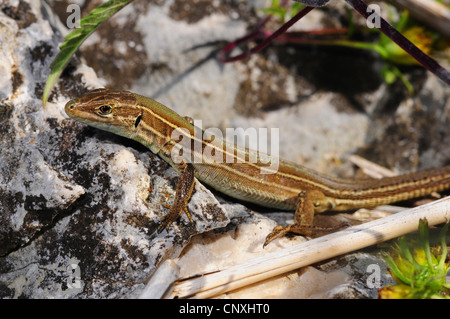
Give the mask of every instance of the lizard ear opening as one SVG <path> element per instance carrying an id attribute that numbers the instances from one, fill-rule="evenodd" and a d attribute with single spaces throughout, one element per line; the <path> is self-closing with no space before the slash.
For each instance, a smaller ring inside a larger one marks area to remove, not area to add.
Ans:
<path id="1" fill-rule="evenodd" d="M 142 114 L 140 115 L 136 118 L 135 125 L 134 123 L 135 128 L 137 128 L 141 120 L 142 116 Z"/>

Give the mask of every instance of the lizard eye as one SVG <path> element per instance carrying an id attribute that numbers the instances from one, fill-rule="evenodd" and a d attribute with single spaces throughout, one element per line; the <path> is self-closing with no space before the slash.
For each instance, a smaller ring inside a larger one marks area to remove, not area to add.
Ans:
<path id="1" fill-rule="evenodd" d="M 108 105 L 103 105 L 98 108 L 100 112 L 101 113 L 105 115 L 106 114 L 107 114 L 111 113 L 112 109 L 112 107 Z"/>

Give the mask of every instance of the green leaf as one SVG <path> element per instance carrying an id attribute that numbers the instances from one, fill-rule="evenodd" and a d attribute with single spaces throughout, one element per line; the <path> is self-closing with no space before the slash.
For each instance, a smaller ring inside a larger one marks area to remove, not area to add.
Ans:
<path id="1" fill-rule="evenodd" d="M 291 11 L 291 18 L 298 14 L 298 13 L 306 7 L 305 5 L 297 2 L 296 2 L 292 4 Z"/>
<path id="2" fill-rule="evenodd" d="M 265 8 L 260 10 L 260 11 L 270 15 L 274 15 L 279 17 L 280 19 L 284 19 L 284 17 L 286 13 L 286 9 L 280 8 L 276 8 L 273 7 L 269 8 Z"/>
<path id="3" fill-rule="evenodd" d="M 419 229 L 420 239 L 427 261 L 428 265 L 432 270 L 433 264 L 431 254 L 430 244 L 429 239 L 429 234 L 428 221 L 425 219 L 420 219 L 419 224 Z"/>
<path id="4" fill-rule="evenodd" d="M 440 232 L 441 244 L 441 248 L 442 252 L 441 257 L 439 261 L 439 268 L 444 268 L 445 260 L 446 262 L 447 252 L 446 237 L 446 233 L 450 225 L 450 222 L 447 222 Z"/>
<path id="5" fill-rule="evenodd" d="M 272 0 L 271 6 L 267 8 L 261 9 L 260 11 L 270 15 L 274 15 L 279 17 L 282 20 L 284 20 L 287 10 L 287 9 L 282 6 L 281 5 L 279 0 Z"/>
<path id="6" fill-rule="evenodd" d="M 382 68 L 381 73 L 384 79 L 387 84 L 391 84 L 397 80 L 398 79 L 400 79 L 408 91 L 408 93 L 412 96 L 414 93 L 414 89 L 412 85 L 409 81 L 401 72 L 396 66 L 392 64 L 387 64 L 389 65 L 386 65 Z"/>
<path id="7" fill-rule="evenodd" d="M 396 74 L 387 66 L 384 66 L 381 71 L 382 77 L 383 75 L 384 80 L 387 84 L 391 84 L 394 83 L 397 78 Z"/>
<path id="8" fill-rule="evenodd" d="M 133 0 L 111 0 L 106 2 L 94 9 L 85 17 L 80 20 L 80 28 L 74 30 L 65 37 L 65 41 L 60 45 L 60 51 L 55 58 L 50 66 L 51 72 L 47 80 L 42 97 L 43 103 L 45 105 L 48 99 L 50 93 L 67 64 L 74 53 L 86 38 L 93 32 L 106 20 Z"/>

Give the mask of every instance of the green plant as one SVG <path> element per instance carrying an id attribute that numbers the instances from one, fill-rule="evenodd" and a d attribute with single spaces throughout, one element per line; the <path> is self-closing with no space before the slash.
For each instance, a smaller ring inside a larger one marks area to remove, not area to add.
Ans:
<path id="1" fill-rule="evenodd" d="M 446 284 L 446 276 L 450 269 L 449 263 L 446 262 L 447 254 L 447 247 L 445 238 L 449 223 L 444 226 L 440 233 L 440 246 L 430 247 L 429 229 L 426 219 L 422 219 L 419 223 L 419 239 L 409 241 L 404 237 L 399 238 L 391 253 L 387 255 L 385 259 L 390 268 L 390 273 L 398 285 L 388 286 L 379 290 L 379 297 L 385 299 L 408 299 L 441 298 L 450 299 L 450 284 Z"/>
<path id="2" fill-rule="evenodd" d="M 267 14 L 276 16 L 281 19 L 284 24 L 287 17 L 291 18 L 298 14 L 298 13 L 306 6 L 302 4 L 297 2 L 292 3 L 292 5 L 287 7 L 286 2 L 288 1 L 272 0 L 271 6 L 260 10 L 261 12 L 265 12 Z"/>
<path id="3" fill-rule="evenodd" d="M 51 72 L 47 80 L 44 90 L 42 98 L 44 105 L 48 99 L 50 92 L 56 83 L 58 79 L 74 53 L 86 38 L 93 32 L 106 20 L 111 16 L 133 0 L 111 0 L 106 2 L 94 9 L 85 17 L 80 20 L 80 28 L 75 29 L 65 37 L 65 40 L 60 47 L 60 51 L 53 61 L 50 67 Z"/>

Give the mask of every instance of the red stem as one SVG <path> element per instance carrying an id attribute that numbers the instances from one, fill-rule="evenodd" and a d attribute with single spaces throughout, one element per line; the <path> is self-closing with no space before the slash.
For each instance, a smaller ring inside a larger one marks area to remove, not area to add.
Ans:
<path id="1" fill-rule="evenodd" d="M 282 34 L 303 17 L 308 13 L 314 9 L 314 7 L 306 7 L 298 13 L 286 23 L 268 37 L 264 39 L 261 43 L 257 45 L 253 48 L 243 53 L 233 57 L 229 57 L 225 56 L 239 44 L 248 41 L 248 40 L 258 38 L 260 34 L 260 27 L 268 22 L 265 19 L 256 30 L 246 36 L 235 41 L 229 43 L 218 53 L 217 57 L 220 62 L 225 63 L 232 62 L 244 59 L 255 53 L 260 51 L 270 44 L 275 38 Z"/>

